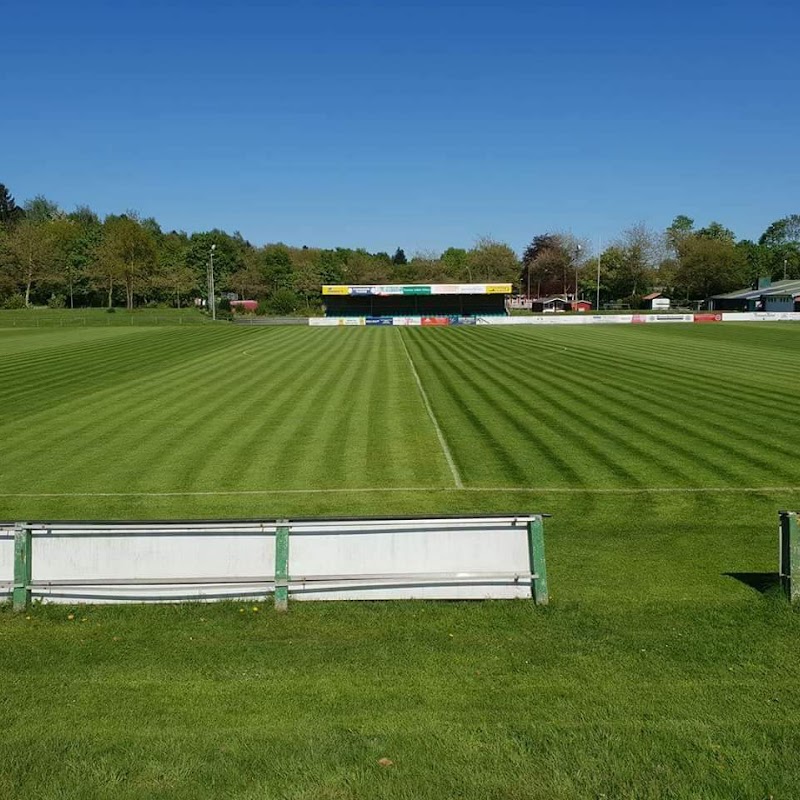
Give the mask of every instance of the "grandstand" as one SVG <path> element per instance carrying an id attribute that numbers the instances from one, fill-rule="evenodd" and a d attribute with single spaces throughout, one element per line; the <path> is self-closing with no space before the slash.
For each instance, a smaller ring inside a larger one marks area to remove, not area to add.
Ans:
<path id="1" fill-rule="evenodd" d="M 380 285 L 327 285 L 321 286 L 326 317 L 354 317 L 377 318 L 410 317 L 432 318 L 492 316 L 508 314 L 507 300 L 513 288 L 510 283 L 471 283 L 467 284 L 402 284 Z"/>

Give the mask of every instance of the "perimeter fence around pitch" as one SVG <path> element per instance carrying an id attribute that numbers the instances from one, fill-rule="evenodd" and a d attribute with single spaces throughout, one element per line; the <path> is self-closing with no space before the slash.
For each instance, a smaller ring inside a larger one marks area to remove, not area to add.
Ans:
<path id="1" fill-rule="evenodd" d="M 15 610 L 25 610 L 33 600 L 62 603 L 157 602 L 228 599 L 273 596 L 277 608 L 284 611 L 289 600 L 494 599 L 532 598 L 536 604 L 547 604 L 548 596 L 542 513 L 498 516 L 186 521 L 148 522 L 21 522 L 0 524 L 0 591 L 12 596 Z"/>

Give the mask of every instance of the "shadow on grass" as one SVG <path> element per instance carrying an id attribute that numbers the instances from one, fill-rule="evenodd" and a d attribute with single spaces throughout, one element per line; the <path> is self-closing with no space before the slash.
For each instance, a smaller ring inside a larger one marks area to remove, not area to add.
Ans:
<path id="1" fill-rule="evenodd" d="M 781 578 L 778 572 L 725 572 L 724 576 L 733 578 L 748 586 L 761 594 L 772 595 L 781 592 Z"/>

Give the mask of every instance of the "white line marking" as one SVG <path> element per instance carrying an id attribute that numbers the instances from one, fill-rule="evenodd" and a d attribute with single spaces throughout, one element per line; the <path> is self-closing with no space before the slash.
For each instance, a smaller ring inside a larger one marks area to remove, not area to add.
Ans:
<path id="1" fill-rule="evenodd" d="M 463 483 L 457 467 L 447 443 L 430 404 L 428 398 L 414 364 L 413 360 L 408 350 L 402 333 L 398 330 L 402 346 L 409 363 L 410 367 L 429 417 L 433 425 L 442 450 L 454 480 L 456 489 L 463 489 Z"/>
<path id="2" fill-rule="evenodd" d="M 768 487 L 650 487 L 616 488 L 546 487 L 478 487 L 477 486 L 459 487 L 397 487 L 277 489 L 195 491 L 130 492 L 0 493 L 0 498 L 71 498 L 86 497 L 90 498 L 119 497 L 189 497 L 244 496 L 367 493 L 451 493 L 455 492 L 490 493 L 578 494 L 611 495 L 672 494 L 796 493 L 800 491 L 800 486 Z"/>

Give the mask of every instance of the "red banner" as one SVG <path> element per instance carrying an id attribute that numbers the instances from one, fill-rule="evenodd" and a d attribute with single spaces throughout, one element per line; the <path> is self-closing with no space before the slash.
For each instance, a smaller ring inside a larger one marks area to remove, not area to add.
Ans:
<path id="1" fill-rule="evenodd" d="M 421 325 L 426 326 L 445 326 L 450 324 L 450 321 L 448 317 L 422 317 L 421 321 Z"/>
<path id="2" fill-rule="evenodd" d="M 693 318 L 695 323 L 703 323 L 720 322 L 722 321 L 722 317 L 721 313 L 695 313 Z"/>

